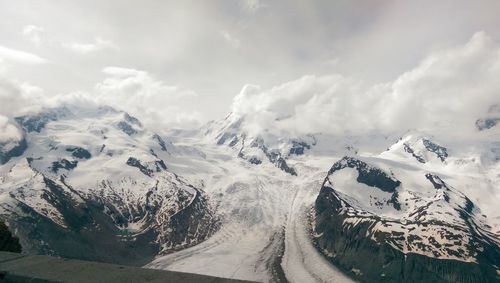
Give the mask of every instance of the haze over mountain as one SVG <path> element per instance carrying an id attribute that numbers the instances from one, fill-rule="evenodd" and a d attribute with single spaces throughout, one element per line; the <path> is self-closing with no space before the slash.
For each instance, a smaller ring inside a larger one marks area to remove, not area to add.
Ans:
<path id="1" fill-rule="evenodd" d="M 479 4 L 452 1 L 411 3 L 380 1 L 368 4 L 351 1 L 277 3 L 269 1 L 244 0 L 173 3 L 90 2 L 82 3 L 1 3 L 0 29 L 7 35 L 0 41 L 0 219 L 26 253 L 51 255 L 266 282 L 390 282 L 413 281 L 444 282 L 495 282 L 500 280 L 500 103 L 500 26 L 496 12 L 500 7 L 494 0 Z M 64 9 L 61 20 L 52 16 Z"/>

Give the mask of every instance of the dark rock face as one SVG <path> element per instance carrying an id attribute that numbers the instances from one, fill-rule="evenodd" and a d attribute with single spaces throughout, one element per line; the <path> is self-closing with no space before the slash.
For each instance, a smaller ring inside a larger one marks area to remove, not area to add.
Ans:
<path id="1" fill-rule="evenodd" d="M 136 118 L 132 116 L 127 113 L 124 113 L 124 117 L 126 121 L 132 124 L 134 124 L 140 127 L 142 127 L 142 125 L 140 121 Z"/>
<path id="2" fill-rule="evenodd" d="M 231 141 L 229 144 L 229 146 L 233 147 L 234 146 L 239 142 L 239 141 L 238 137 L 235 136 Z"/>
<path id="3" fill-rule="evenodd" d="M 286 161 L 281 155 L 281 154 L 274 152 L 270 152 L 272 153 L 265 152 L 268 157 L 270 162 L 283 171 L 293 176 L 297 176 L 297 173 L 294 168 L 289 166 Z"/>
<path id="4" fill-rule="evenodd" d="M 11 158 L 21 156 L 27 148 L 28 147 L 26 139 L 23 137 L 17 144 L 9 149 L 5 148 L 8 146 L 5 144 L 0 144 L 0 165 L 2 165 L 8 162 Z"/>
<path id="5" fill-rule="evenodd" d="M 224 132 L 223 134 L 218 137 L 217 142 L 218 145 L 222 145 L 226 143 L 226 141 L 230 140 L 231 139 L 237 139 L 236 134 L 232 133 L 230 133 Z"/>
<path id="6" fill-rule="evenodd" d="M 247 160 L 252 164 L 258 165 L 262 163 L 263 162 L 259 159 L 255 157 L 252 157 Z"/>
<path id="7" fill-rule="evenodd" d="M 398 199 L 399 195 L 398 191 L 394 191 L 391 197 L 388 201 L 387 203 L 392 205 L 397 211 L 401 210 L 401 205 Z"/>
<path id="8" fill-rule="evenodd" d="M 441 179 L 439 176 L 428 173 L 425 176 L 432 184 L 433 185 L 435 189 L 441 189 L 444 187 L 446 187 L 446 185 Z"/>
<path id="9" fill-rule="evenodd" d="M 217 217 L 205 208 L 208 208 L 207 198 L 196 189 L 196 195 L 189 205 L 177 213 L 171 216 L 168 231 L 163 230 L 163 232 L 159 238 L 160 242 L 164 243 L 169 247 L 173 247 L 173 250 L 177 250 L 186 248 L 201 241 L 199 239 L 206 239 L 216 231 L 219 229 L 219 222 L 212 221 Z"/>
<path id="10" fill-rule="evenodd" d="M 150 177 L 152 176 L 153 172 L 154 171 L 141 164 L 139 160 L 135 158 L 131 157 L 130 156 L 126 163 L 127 165 L 138 168 L 142 173 Z"/>
<path id="11" fill-rule="evenodd" d="M 137 132 L 130 124 L 124 121 L 120 121 L 117 125 L 117 127 L 123 131 L 125 133 L 130 136 L 136 134 Z"/>
<path id="12" fill-rule="evenodd" d="M 480 119 L 476 120 L 475 124 L 477 129 L 480 131 L 481 131 L 493 128 L 494 127 L 500 122 L 500 118 L 486 118 L 484 119 Z"/>
<path id="13" fill-rule="evenodd" d="M 75 161 L 70 161 L 66 159 L 62 159 L 58 161 L 54 161 L 52 164 L 51 169 L 54 173 L 56 173 L 61 169 L 70 170 L 74 169 L 78 165 L 78 161 L 74 160 Z"/>
<path id="14" fill-rule="evenodd" d="M 149 177 L 152 177 L 154 172 L 160 172 L 167 169 L 167 167 L 164 162 L 163 160 L 158 160 L 154 161 L 154 167 L 152 166 L 148 166 L 145 164 L 141 163 L 141 161 L 133 157 L 129 157 L 126 163 L 127 165 L 138 168 L 143 174 Z M 154 168 L 154 170 L 152 169 L 150 168 Z"/>
<path id="15" fill-rule="evenodd" d="M 166 142 L 157 134 L 155 134 L 154 136 L 153 134 L 153 139 L 155 139 L 158 143 L 161 149 L 161 150 L 166 152 L 167 150 Z"/>
<path id="16" fill-rule="evenodd" d="M 304 154 L 304 151 L 310 149 L 311 147 L 310 145 L 302 141 L 292 141 L 292 147 L 290 148 L 289 155 L 300 155 Z"/>
<path id="17" fill-rule="evenodd" d="M 13 236 L 4 222 L 0 221 L 0 251 L 4 251 L 20 253 L 22 249 L 18 238 Z"/>
<path id="18" fill-rule="evenodd" d="M 163 160 L 157 160 L 156 162 L 155 160 L 156 172 L 160 172 L 162 170 L 160 169 L 167 170 L 167 166 L 165 164 Z"/>
<path id="19" fill-rule="evenodd" d="M 425 163 L 425 159 L 421 156 L 416 154 L 412 148 L 406 143 L 405 142 L 404 147 L 405 152 L 406 152 L 412 155 L 417 161 L 421 163 Z"/>
<path id="20" fill-rule="evenodd" d="M 424 145 L 427 150 L 434 153 L 440 160 L 444 162 L 448 156 L 448 153 L 446 148 L 439 145 L 427 139 L 424 139 L 422 140 Z"/>
<path id="21" fill-rule="evenodd" d="M 393 193 L 397 187 L 402 183 L 393 177 L 388 175 L 380 169 L 372 167 L 362 161 L 352 157 L 344 157 L 339 161 L 335 163 L 329 171 L 329 174 L 347 167 L 352 168 L 357 170 L 359 175 L 358 176 L 357 181 L 372 187 L 376 187 L 385 192 Z"/>
<path id="22" fill-rule="evenodd" d="M 70 147 L 66 148 L 66 151 L 71 152 L 73 157 L 80 159 L 90 159 L 91 157 L 91 153 L 85 149 L 84 149 L 80 147 Z"/>

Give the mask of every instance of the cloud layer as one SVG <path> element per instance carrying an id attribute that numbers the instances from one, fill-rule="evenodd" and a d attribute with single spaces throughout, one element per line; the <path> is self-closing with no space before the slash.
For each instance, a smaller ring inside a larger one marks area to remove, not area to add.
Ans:
<path id="1" fill-rule="evenodd" d="M 69 42 L 65 42 L 61 43 L 63 47 L 80 54 L 87 54 L 107 49 L 118 49 L 118 48 L 114 43 L 109 40 L 107 40 L 100 38 L 95 38 L 93 43 L 89 43 Z"/>
<path id="2" fill-rule="evenodd" d="M 23 113 L 39 110 L 41 106 L 46 104 L 48 101 L 44 100 L 43 90 L 25 83 L 20 83 L 0 77 L 0 144 L 10 140 L 19 140 L 22 136 L 22 134 L 13 120 L 14 117 Z"/>
<path id="3" fill-rule="evenodd" d="M 182 127 L 189 128 L 200 125 L 201 121 L 201 115 L 197 112 L 182 108 L 182 103 L 196 98 L 197 94 L 193 91 L 176 86 L 170 86 L 157 79 L 152 75 L 145 71 L 127 68 L 115 67 L 106 67 L 101 71 L 108 77 L 96 85 L 96 100 L 100 103 L 113 106 L 119 109 L 122 109 L 140 117 L 143 122 L 158 129 L 173 127 Z"/>
<path id="4" fill-rule="evenodd" d="M 258 86 L 246 85 L 234 99 L 232 110 L 237 116 L 245 116 L 247 125 L 251 130 L 260 131 L 274 126 L 277 130 L 298 135 L 313 133 L 352 134 L 365 134 L 373 132 L 389 133 L 414 129 L 429 131 L 436 133 L 468 134 L 475 130 L 474 122 L 485 114 L 491 106 L 500 103 L 500 45 L 482 32 L 478 32 L 464 45 L 431 53 L 415 68 L 401 75 L 392 82 L 373 85 L 365 84 L 360 80 L 339 75 L 319 76 L 307 76 L 263 91 Z"/>
<path id="5" fill-rule="evenodd" d="M 0 45 L 0 60 L 6 60 L 24 64 L 41 64 L 48 63 L 48 60 L 37 55 L 27 52 L 10 48 L 3 46 Z"/>
<path id="6" fill-rule="evenodd" d="M 467 43 L 454 47 L 432 52 L 416 67 L 402 74 L 392 81 L 380 84 L 370 84 L 358 78 L 335 74 L 318 76 L 310 75 L 267 89 L 254 85 L 246 85 L 234 99 L 230 110 L 237 116 L 245 116 L 247 129 L 256 133 L 271 129 L 276 135 L 301 135 L 315 133 L 362 135 L 370 133 L 392 133 L 415 129 L 443 135 L 468 135 L 475 130 L 475 121 L 488 113 L 492 106 L 500 104 L 500 44 L 483 32 L 478 32 L 471 37 Z M 57 95 L 49 95 L 36 86 L 11 80 L 0 79 L 0 141 L 19 138 L 19 133 L 12 122 L 13 117 L 45 107 L 67 104 L 109 105 L 138 117 L 149 127 L 159 131 L 172 128 L 187 128 L 199 126 L 203 120 L 202 115 L 188 107 L 201 97 L 189 88 L 169 85 L 147 71 L 130 68 L 110 66 L 100 70 L 104 77 L 91 91 Z"/>
<path id="7" fill-rule="evenodd" d="M 158 131 L 174 128 L 189 128 L 201 126 L 202 118 L 200 114 L 182 107 L 182 103 L 190 103 L 197 98 L 197 94 L 191 90 L 176 86 L 170 86 L 157 79 L 151 74 L 145 71 L 128 68 L 116 67 L 105 67 L 102 71 L 105 78 L 95 85 L 94 92 L 75 92 L 56 95 L 50 95 L 38 87 L 17 81 L 0 78 L 0 143 L 9 140 L 18 140 L 21 136 L 21 132 L 13 121 L 14 117 L 39 111 L 45 108 L 55 107 L 63 105 L 85 107 L 96 107 L 102 105 L 108 105 L 120 110 L 126 111 L 137 117 L 149 128 Z"/>

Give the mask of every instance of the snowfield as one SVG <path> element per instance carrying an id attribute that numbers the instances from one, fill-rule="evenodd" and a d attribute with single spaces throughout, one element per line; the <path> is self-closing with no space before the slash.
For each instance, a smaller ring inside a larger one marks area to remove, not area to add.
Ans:
<path id="1" fill-rule="evenodd" d="M 314 167 L 305 163 L 306 158 L 298 159 L 294 165 L 300 171 L 301 176 L 291 176 L 268 163 L 256 165 L 235 157 L 235 152 L 225 147 L 207 143 L 199 144 L 199 137 L 182 138 L 174 144 L 180 147 L 201 147 L 206 156 L 191 160 L 188 166 L 179 163 L 188 159 L 182 156 L 172 156 L 169 162 L 170 168 L 190 180 L 203 180 L 205 190 L 217 204 L 218 210 L 224 217 L 222 229 L 208 240 L 194 247 L 157 258 L 145 267 L 203 274 L 230 278 L 252 280 L 264 282 L 283 280 L 280 275 L 292 282 L 353 282 L 349 278 L 328 262 L 312 245 L 308 215 L 318 193 L 327 170 L 318 170 L 315 166 L 322 164 L 327 169 L 336 158 L 319 158 L 313 161 Z"/>

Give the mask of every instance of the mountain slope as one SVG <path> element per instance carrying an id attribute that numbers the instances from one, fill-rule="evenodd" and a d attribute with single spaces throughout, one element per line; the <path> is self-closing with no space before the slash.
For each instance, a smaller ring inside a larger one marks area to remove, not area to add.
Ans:
<path id="1" fill-rule="evenodd" d="M 313 225 L 315 244 L 326 257 L 359 280 L 367 282 L 379 281 L 396 282 L 407 280 L 442 282 L 492 282 L 499 279 L 500 251 L 500 239 L 490 224 L 499 221 L 487 219 L 478 204 L 444 180 L 449 179 L 464 187 L 472 181 L 465 176 L 461 176 L 454 166 L 464 160 L 449 156 L 447 149 L 425 137 L 407 135 L 379 156 L 367 157 L 344 157 L 331 167 L 316 200 Z M 449 173 L 456 173 L 450 179 Z"/>
<path id="2" fill-rule="evenodd" d="M 61 107 L 30 116 L 18 117 L 16 120 L 24 132 L 24 141 L 27 145 L 23 152 L 17 156 L 10 154 L 0 169 L 0 205 L 2 217 L 6 218 L 19 237 L 24 250 L 31 253 L 55 254 L 69 257 L 122 263 L 143 264 L 159 253 L 166 253 L 193 245 L 208 238 L 218 227 L 218 217 L 204 192 L 188 183 L 185 179 L 169 171 L 167 159 L 170 154 L 167 144 L 159 135 L 146 131 L 138 120 L 125 113 L 104 107 L 98 109 L 68 108 Z"/>

